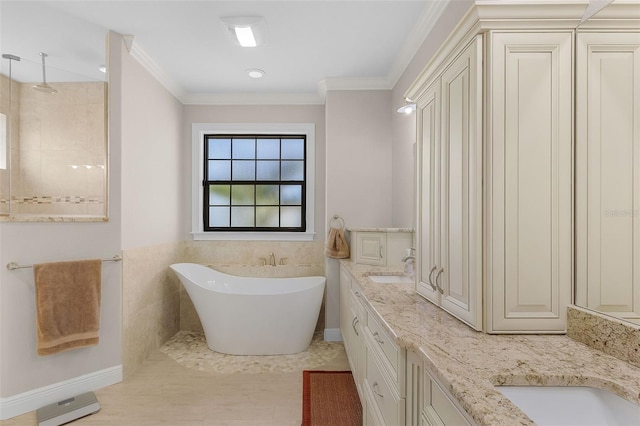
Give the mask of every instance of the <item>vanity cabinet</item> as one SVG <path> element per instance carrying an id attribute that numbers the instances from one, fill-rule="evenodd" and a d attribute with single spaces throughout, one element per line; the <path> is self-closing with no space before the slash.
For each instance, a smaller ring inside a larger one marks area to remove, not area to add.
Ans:
<path id="1" fill-rule="evenodd" d="M 577 36 L 576 77 L 576 275 L 576 304 L 635 321 L 640 320 L 640 32 L 603 33 L 599 32 L 579 32 Z"/>
<path id="2" fill-rule="evenodd" d="M 444 425 L 463 426 L 475 424 L 452 396 L 427 369 L 423 360 L 419 355 L 412 351 L 407 351 L 407 368 L 406 372 L 407 394 L 406 426 L 440 426 Z"/>
<path id="3" fill-rule="evenodd" d="M 406 351 L 398 346 L 394 339 L 381 323 L 377 313 L 369 312 L 362 299 L 362 292 L 358 283 L 345 268 L 341 266 L 340 277 L 340 326 L 346 352 L 363 408 L 364 425 L 392 426 L 405 424 L 405 407 Z"/>
<path id="4" fill-rule="evenodd" d="M 398 346 L 393 338 L 380 324 L 377 314 L 368 313 L 364 335 L 366 358 L 366 370 L 363 385 L 367 408 L 370 412 L 375 425 L 405 425 L 405 374 L 406 351 Z"/>
<path id="5" fill-rule="evenodd" d="M 357 283 L 345 269 L 341 266 L 340 273 L 340 328 L 343 341 L 357 390 L 364 407 L 364 402 L 363 385 L 365 370 L 366 355 L 364 347 L 364 328 L 366 324 L 366 311 L 362 304 L 362 291 Z"/>
<path id="6" fill-rule="evenodd" d="M 417 199 L 417 292 L 475 329 L 495 333 L 564 333 L 566 328 L 566 308 L 571 302 L 573 278 L 573 101 L 574 29 L 550 31 L 538 18 L 543 11 L 534 5 L 523 6 L 512 5 L 502 10 L 489 8 L 483 19 L 471 12 L 457 33 L 406 93 L 417 102 Z M 494 11 L 502 16 L 497 22 L 488 18 Z M 511 13 L 520 20 L 504 20 Z"/>
<path id="7" fill-rule="evenodd" d="M 411 231 L 401 229 L 387 230 L 375 228 L 360 228 L 356 229 L 349 229 L 350 233 L 350 245 L 351 258 L 355 263 L 379 266 L 400 266 L 403 264 L 402 259 L 406 250 L 413 247 Z"/>

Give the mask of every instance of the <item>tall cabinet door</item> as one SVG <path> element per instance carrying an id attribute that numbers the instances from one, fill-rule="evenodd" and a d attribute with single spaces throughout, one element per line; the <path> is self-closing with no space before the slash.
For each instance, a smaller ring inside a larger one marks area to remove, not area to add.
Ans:
<path id="1" fill-rule="evenodd" d="M 419 185 L 417 185 L 418 217 L 416 233 L 418 242 L 417 247 L 417 279 L 416 288 L 417 292 L 438 305 L 440 295 L 433 281 L 435 272 L 439 263 L 439 230 L 439 210 L 435 207 L 439 205 L 440 193 L 439 177 L 441 168 L 440 161 L 440 79 L 437 79 L 426 89 L 418 100 L 418 128 L 420 132 L 417 145 L 417 173 Z"/>
<path id="2" fill-rule="evenodd" d="M 436 154 L 442 166 L 439 185 L 441 195 L 439 208 L 440 220 L 436 230 L 440 232 L 440 258 L 437 269 L 433 274 L 433 281 L 442 293 L 441 300 L 442 307 L 475 328 L 482 329 L 482 50 L 482 38 L 478 35 L 441 75 L 442 107 L 440 149 Z"/>
<path id="3" fill-rule="evenodd" d="M 573 271 L 572 232 L 572 179 L 573 175 L 572 162 L 572 88 L 573 36 L 571 32 L 544 33 L 491 32 L 488 39 L 490 78 L 488 84 L 487 185 L 488 190 L 486 234 L 489 238 L 486 255 L 487 301 L 489 305 L 487 320 L 487 332 L 563 332 L 566 328 L 566 306 L 571 303 Z"/>
<path id="4" fill-rule="evenodd" d="M 576 145 L 576 304 L 629 319 L 640 320 L 640 33 L 581 33 L 577 34 Z"/>

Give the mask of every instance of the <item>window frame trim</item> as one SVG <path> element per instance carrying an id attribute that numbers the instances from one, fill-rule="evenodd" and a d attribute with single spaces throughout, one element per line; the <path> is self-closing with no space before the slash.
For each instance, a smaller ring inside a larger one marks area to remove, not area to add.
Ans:
<path id="1" fill-rule="evenodd" d="M 314 220 L 315 216 L 315 123 L 192 123 L 192 177 L 191 181 L 192 199 L 191 205 L 192 211 L 192 236 L 194 240 L 243 240 L 286 241 L 312 241 L 315 236 Z M 248 133 L 259 135 L 288 135 L 305 134 L 307 147 L 306 158 L 306 204 L 305 209 L 306 231 L 302 232 L 297 232 L 238 231 L 205 231 L 203 214 L 204 202 L 202 194 L 202 190 L 204 179 L 204 171 L 202 166 L 204 159 L 204 134 L 237 135 L 249 134 Z"/>

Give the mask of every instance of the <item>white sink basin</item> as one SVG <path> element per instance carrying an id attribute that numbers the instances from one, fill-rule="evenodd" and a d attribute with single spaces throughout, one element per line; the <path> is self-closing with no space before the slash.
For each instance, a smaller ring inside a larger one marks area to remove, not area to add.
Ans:
<path id="1" fill-rule="evenodd" d="M 414 281 L 413 279 L 407 276 L 403 275 L 369 275 L 368 278 L 377 283 L 413 283 Z"/>
<path id="2" fill-rule="evenodd" d="M 607 391 L 590 387 L 563 386 L 557 387 L 535 386 L 496 386 L 497 389 L 517 406 L 538 425 L 542 426 L 549 425 L 575 426 L 594 425 L 622 425 L 627 426 L 640 424 L 640 405 L 635 404 Z"/>

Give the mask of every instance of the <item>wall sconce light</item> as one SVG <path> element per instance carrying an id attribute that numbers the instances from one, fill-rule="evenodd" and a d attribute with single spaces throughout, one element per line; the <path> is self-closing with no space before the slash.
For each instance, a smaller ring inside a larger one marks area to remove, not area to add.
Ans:
<path id="1" fill-rule="evenodd" d="M 415 111 L 416 109 L 416 105 L 417 104 L 408 102 L 398 108 L 397 111 L 399 113 L 408 115 Z"/>
<path id="2" fill-rule="evenodd" d="M 232 41 L 236 44 L 242 47 L 257 47 L 266 43 L 267 31 L 265 19 L 256 15 L 252 17 L 222 17 L 221 19 L 226 26 L 227 32 Z"/>

